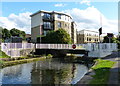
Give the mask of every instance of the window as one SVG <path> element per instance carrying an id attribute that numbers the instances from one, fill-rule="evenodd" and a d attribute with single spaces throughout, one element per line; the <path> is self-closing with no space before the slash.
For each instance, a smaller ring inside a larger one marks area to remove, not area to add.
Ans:
<path id="1" fill-rule="evenodd" d="M 69 18 L 68 16 L 68 20 L 69 22 Z"/>
<path id="2" fill-rule="evenodd" d="M 51 29 L 51 23 L 49 22 L 44 22 L 44 28 L 47 28 Z"/>
<path id="3" fill-rule="evenodd" d="M 61 28 L 61 22 L 58 22 L 58 28 Z"/>
<path id="4" fill-rule="evenodd" d="M 48 31 L 44 31 L 44 35 L 46 36 L 47 32 Z"/>
<path id="5" fill-rule="evenodd" d="M 65 19 L 66 21 L 66 17 L 65 15 Z"/>
<path id="6" fill-rule="evenodd" d="M 51 17 L 51 15 L 47 13 L 44 13 L 44 18 L 46 19 L 50 19 Z"/>
<path id="7" fill-rule="evenodd" d="M 67 27 L 67 24 L 65 24 L 65 27 Z"/>
<path id="8" fill-rule="evenodd" d="M 87 41 L 89 41 L 89 38 L 87 38 Z"/>
<path id="9" fill-rule="evenodd" d="M 61 19 L 61 13 L 60 15 L 59 13 L 57 17 L 60 19 Z"/>
<path id="10" fill-rule="evenodd" d="M 91 41 L 91 38 L 89 38 L 89 41 Z"/>

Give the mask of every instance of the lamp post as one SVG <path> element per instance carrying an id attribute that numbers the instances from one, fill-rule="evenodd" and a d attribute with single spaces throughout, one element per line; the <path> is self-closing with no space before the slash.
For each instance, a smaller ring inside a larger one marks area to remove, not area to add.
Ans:
<path id="1" fill-rule="evenodd" d="M 100 40 L 100 36 L 102 33 L 102 28 L 103 27 L 99 28 L 99 44 L 101 41 Z"/>

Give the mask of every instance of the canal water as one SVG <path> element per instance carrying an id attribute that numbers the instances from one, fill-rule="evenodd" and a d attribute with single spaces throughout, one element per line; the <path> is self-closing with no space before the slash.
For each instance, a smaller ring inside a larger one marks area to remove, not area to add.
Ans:
<path id="1" fill-rule="evenodd" d="M 8 67 L 1 69 L 0 70 L 0 85 L 5 84 L 75 84 L 87 73 L 88 69 L 88 67 L 86 65 L 77 63 L 67 62 L 64 61 L 57 58 L 52 58 L 54 59 L 47 59 L 40 61 L 38 61 L 30 63 L 22 64 Z"/>

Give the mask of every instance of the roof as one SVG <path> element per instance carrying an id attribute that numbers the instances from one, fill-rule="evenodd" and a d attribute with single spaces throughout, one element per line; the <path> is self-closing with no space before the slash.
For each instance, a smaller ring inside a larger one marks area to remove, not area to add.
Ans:
<path id="1" fill-rule="evenodd" d="M 55 14 L 59 14 L 69 16 L 72 20 L 72 17 L 68 14 L 60 12 L 52 11 L 48 11 L 40 10 L 36 12 L 29 16 L 31 17 L 39 13 L 44 13 Z"/>
<path id="2" fill-rule="evenodd" d="M 77 32 L 86 31 L 98 33 L 98 31 L 94 31 L 86 29 L 84 29 L 80 31 Z"/>

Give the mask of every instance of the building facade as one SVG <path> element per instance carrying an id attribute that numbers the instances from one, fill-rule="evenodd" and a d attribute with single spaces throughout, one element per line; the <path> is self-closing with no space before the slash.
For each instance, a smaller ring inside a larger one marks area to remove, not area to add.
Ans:
<path id="1" fill-rule="evenodd" d="M 77 42 L 78 44 L 83 43 L 97 43 L 101 41 L 102 43 L 103 39 L 103 36 L 100 36 L 100 41 L 99 38 L 99 33 L 97 31 L 85 30 L 80 30 L 82 31 L 78 31 L 77 34 Z"/>
<path id="2" fill-rule="evenodd" d="M 42 35 L 46 35 L 48 31 L 54 30 L 58 30 L 60 28 L 65 29 L 72 39 L 74 44 L 76 42 L 76 38 L 74 37 L 76 37 L 75 33 L 76 35 L 76 31 L 73 31 L 77 29 L 73 27 L 75 27 L 75 23 L 73 22 L 72 17 L 68 15 L 63 13 L 57 12 L 51 11 L 53 12 L 43 11 L 39 11 L 31 15 L 31 38 L 33 42 L 35 42 L 38 36 Z M 72 33 L 74 32 L 74 34 Z"/>

